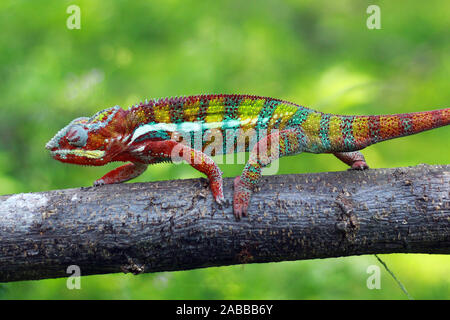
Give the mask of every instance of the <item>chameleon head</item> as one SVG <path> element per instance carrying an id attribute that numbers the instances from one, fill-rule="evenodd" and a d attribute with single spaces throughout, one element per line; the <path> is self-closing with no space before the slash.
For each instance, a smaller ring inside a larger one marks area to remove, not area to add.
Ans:
<path id="1" fill-rule="evenodd" d="M 62 162 L 84 165 L 92 165 L 96 166 L 103 165 L 111 161 L 112 158 L 124 150 L 126 146 L 125 134 L 121 134 L 124 128 L 123 122 L 124 110 L 117 106 L 115 107 L 103 110 L 97 113 L 92 118 L 83 117 L 75 119 L 57 133 L 46 145 L 53 158 Z"/>

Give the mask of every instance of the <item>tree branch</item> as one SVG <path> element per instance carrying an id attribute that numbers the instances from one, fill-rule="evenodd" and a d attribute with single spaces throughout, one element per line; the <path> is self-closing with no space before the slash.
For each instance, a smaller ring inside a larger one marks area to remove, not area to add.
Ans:
<path id="1" fill-rule="evenodd" d="M 66 269 L 70 265 L 79 265 L 82 275 L 122 272 L 134 273 L 178 270 L 245 263 L 255 263 L 381 253 L 450 253 L 450 165 L 436 166 L 420 165 L 415 167 L 371 170 L 360 172 L 352 171 L 263 177 L 260 190 L 254 194 L 249 210 L 250 216 L 238 222 L 233 217 L 231 204 L 221 207 L 214 203 L 205 179 L 182 180 L 127 184 L 0 196 L 0 282 L 59 277 L 67 277 Z M 224 179 L 225 199 L 232 199 L 232 179 Z"/>

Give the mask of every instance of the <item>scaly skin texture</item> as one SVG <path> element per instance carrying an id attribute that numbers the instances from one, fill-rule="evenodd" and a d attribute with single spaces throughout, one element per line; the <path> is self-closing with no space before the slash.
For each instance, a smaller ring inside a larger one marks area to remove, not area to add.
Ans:
<path id="1" fill-rule="evenodd" d="M 368 168 L 363 155 L 358 151 L 374 143 L 419 132 L 450 124 L 450 109 L 391 115 L 361 116 L 349 116 L 326 114 L 285 101 L 264 97 L 245 95 L 224 95 L 220 94 L 170 98 L 148 101 L 124 110 L 117 106 L 100 111 L 91 118 L 77 118 L 57 133 L 45 146 L 56 160 L 73 164 L 98 166 L 115 161 L 129 162 L 94 182 L 94 186 L 123 182 L 137 177 L 151 164 L 167 161 L 184 160 L 208 177 L 214 198 L 221 205 L 224 201 L 221 172 L 210 156 L 243 151 L 250 151 L 250 157 L 241 176 L 236 178 L 234 184 L 234 212 L 237 220 L 246 215 L 253 189 L 261 177 L 261 170 L 279 157 L 303 152 L 318 153 L 331 153 L 355 170 L 363 170 Z"/>

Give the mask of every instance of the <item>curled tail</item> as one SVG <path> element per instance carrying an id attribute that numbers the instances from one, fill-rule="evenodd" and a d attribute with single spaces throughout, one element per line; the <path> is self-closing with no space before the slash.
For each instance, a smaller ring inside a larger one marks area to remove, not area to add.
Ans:
<path id="1" fill-rule="evenodd" d="M 352 130 L 354 141 L 356 148 L 353 150 L 358 150 L 375 143 L 399 137 L 415 134 L 424 131 L 444 126 L 450 124 L 450 108 L 430 111 L 388 115 L 366 116 L 356 116 L 352 118 Z"/>

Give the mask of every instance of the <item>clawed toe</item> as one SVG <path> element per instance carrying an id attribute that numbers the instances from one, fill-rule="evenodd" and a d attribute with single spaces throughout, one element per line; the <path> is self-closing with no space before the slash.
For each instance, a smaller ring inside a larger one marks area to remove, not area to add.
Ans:
<path id="1" fill-rule="evenodd" d="M 105 183 L 103 179 L 99 179 L 99 180 L 94 181 L 93 186 L 95 187 L 105 185 Z"/>
<path id="2" fill-rule="evenodd" d="M 215 199 L 216 203 L 220 205 L 224 205 L 225 204 L 225 200 L 223 195 L 218 195 L 220 196 L 216 196 Z"/>
<path id="3" fill-rule="evenodd" d="M 369 169 L 369 167 L 366 162 L 362 161 L 355 161 L 352 165 L 352 166 L 350 170 L 364 170 Z"/>

